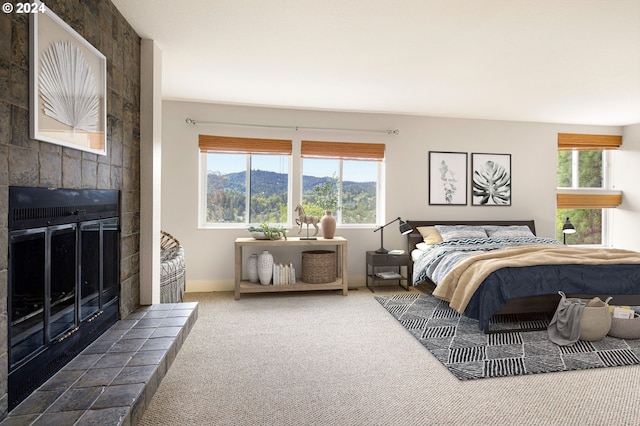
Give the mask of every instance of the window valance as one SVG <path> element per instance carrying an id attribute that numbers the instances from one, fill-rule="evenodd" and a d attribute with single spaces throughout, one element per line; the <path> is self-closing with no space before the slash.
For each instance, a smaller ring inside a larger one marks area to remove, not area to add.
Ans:
<path id="1" fill-rule="evenodd" d="M 301 141 L 301 157 L 320 157 L 325 158 L 348 159 L 371 160 L 381 161 L 384 159 L 385 151 L 385 144 L 367 143 L 332 142 L 310 141 Z"/>
<path id="2" fill-rule="evenodd" d="M 582 134 L 558 133 L 558 150 L 569 150 L 573 149 L 584 150 L 597 150 L 616 149 L 620 147 L 622 143 L 622 136 L 616 135 L 604 135 Z"/>
<path id="3" fill-rule="evenodd" d="M 292 140 L 287 140 L 256 138 L 227 137 L 223 136 L 204 135 L 199 135 L 199 148 L 201 152 L 218 152 L 241 153 L 268 154 L 275 154 L 290 155 L 292 152 Z"/>
<path id="4" fill-rule="evenodd" d="M 591 191 L 579 191 L 581 190 L 570 191 L 570 190 L 557 193 L 557 209 L 564 209 L 609 208 L 614 208 L 621 204 L 622 200 L 622 193 L 618 191 L 599 191 L 595 190 Z"/>

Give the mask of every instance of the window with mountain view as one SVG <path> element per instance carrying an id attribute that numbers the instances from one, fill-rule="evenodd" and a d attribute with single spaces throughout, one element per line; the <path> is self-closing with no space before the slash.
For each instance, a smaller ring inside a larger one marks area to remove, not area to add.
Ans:
<path id="1" fill-rule="evenodd" d="M 279 224 L 288 224 L 291 154 L 291 141 L 285 140 L 256 139 L 200 135 L 199 146 L 204 158 L 204 170 L 201 207 L 204 224 L 258 224 L 262 223 Z"/>
<path id="2" fill-rule="evenodd" d="M 385 147 L 383 144 L 332 142 L 306 141 L 301 142 L 302 170 L 302 202 L 306 213 L 321 217 L 327 209 L 333 212 L 338 224 L 376 224 L 379 198 L 380 178 L 382 171 Z"/>
<path id="3" fill-rule="evenodd" d="M 379 207 L 379 192 L 385 144 L 301 141 L 301 175 L 292 176 L 292 141 L 199 135 L 199 141 L 202 163 L 200 204 L 202 225 L 217 226 L 244 224 L 270 224 L 291 225 L 292 204 L 301 203 L 307 215 L 322 217 L 326 210 L 332 210 L 339 224 L 376 224 Z M 290 190 L 294 181 L 301 182 L 301 194 L 291 194 Z"/>
<path id="4" fill-rule="evenodd" d="M 243 154 L 207 153 L 206 223 L 287 223 L 289 176 L 289 156 L 277 155 Z"/>
<path id="5" fill-rule="evenodd" d="M 338 223 L 345 224 L 376 224 L 378 176 L 380 163 L 375 161 L 305 158 L 303 162 L 302 193 L 302 202 L 306 213 L 320 217 L 325 214 L 326 210 L 332 211 Z M 325 201 L 329 197 L 335 201 L 329 204 Z"/>

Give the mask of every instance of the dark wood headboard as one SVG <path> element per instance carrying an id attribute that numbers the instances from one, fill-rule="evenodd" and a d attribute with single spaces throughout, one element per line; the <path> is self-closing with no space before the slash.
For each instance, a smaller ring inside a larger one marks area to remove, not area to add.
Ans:
<path id="1" fill-rule="evenodd" d="M 534 220 L 493 221 L 480 221 L 476 220 L 466 221 L 439 221 L 433 220 L 419 221 L 407 220 L 407 223 L 412 227 L 412 232 L 407 235 L 407 246 L 409 255 L 415 248 L 416 244 L 422 242 L 423 238 L 417 230 L 417 227 L 425 226 L 444 225 L 467 225 L 474 226 L 491 225 L 498 226 L 521 225 L 528 226 L 534 235 L 536 234 Z"/>

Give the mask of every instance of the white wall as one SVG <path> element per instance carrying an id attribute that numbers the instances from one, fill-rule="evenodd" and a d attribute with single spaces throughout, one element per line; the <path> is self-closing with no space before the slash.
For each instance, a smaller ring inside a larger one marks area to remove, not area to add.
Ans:
<path id="1" fill-rule="evenodd" d="M 231 290 L 233 286 L 234 262 L 233 242 L 237 237 L 246 235 L 244 228 L 228 230 L 198 229 L 198 176 L 199 170 L 198 133 L 227 136 L 288 138 L 293 140 L 294 153 L 299 152 L 300 139 L 386 143 L 386 184 L 385 217 L 387 221 L 400 215 L 404 219 L 477 219 L 482 220 L 507 219 L 535 219 L 538 236 L 554 237 L 556 194 L 557 132 L 578 133 L 621 134 L 622 128 L 408 116 L 333 112 L 234 106 L 191 102 L 165 101 L 163 105 L 162 229 L 177 237 L 185 247 L 187 267 L 187 291 Z M 512 154 L 512 205 L 508 207 L 470 206 L 470 194 L 467 206 L 428 206 L 428 151 L 445 151 Z M 379 247 L 379 234 L 370 229 L 339 228 L 336 234 L 348 239 L 349 277 L 350 285 L 364 285 L 365 267 L 365 251 Z M 399 129 L 398 135 L 328 131 L 288 130 L 201 124 L 196 126 L 185 124 L 186 117 L 202 121 L 288 126 L 363 129 Z M 405 240 L 390 226 L 385 233 L 385 248 L 405 248 Z"/>
<path id="2" fill-rule="evenodd" d="M 614 153 L 615 168 L 613 178 L 614 188 L 623 191 L 622 203 L 613 212 L 612 240 L 613 246 L 633 250 L 640 251 L 640 133 L 640 123 L 630 126 L 626 126 L 623 130 L 623 139 L 622 146 Z"/>

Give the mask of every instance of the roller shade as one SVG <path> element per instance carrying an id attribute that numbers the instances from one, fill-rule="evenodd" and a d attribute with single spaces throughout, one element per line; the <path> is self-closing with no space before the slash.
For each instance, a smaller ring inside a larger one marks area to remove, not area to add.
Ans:
<path id="1" fill-rule="evenodd" d="M 201 152 L 215 152 L 269 154 L 277 154 L 290 155 L 292 152 L 292 140 L 286 140 L 254 138 L 227 137 L 210 135 L 199 135 L 199 148 Z"/>
<path id="2" fill-rule="evenodd" d="M 301 141 L 301 156 L 308 158 L 318 157 L 325 158 L 348 159 L 372 160 L 381 161 L 384 159 L 385 151 L 385 144 L 363 143 L 335 142 L 305 141 Z"/>
<path id="3" fill-rule="evenodd" d="M 606 193 L 602 194 L 592 193 L 557 193 L 557 208 L 560 209 L 576 208 L 574 209 L 597 208 L 614 208 L 621 204 L 622 198 L 622 193 Z"/>
<path id="4" fill-rule="evenodd" d="M 584 150 L 597 150 L 616 149 L 620 147 L 622 143 L 622 136 L 614 135 L 573 134 L 564 133 L 558 133 L 558 150 L 569 150 L 573 149 Z"/>

